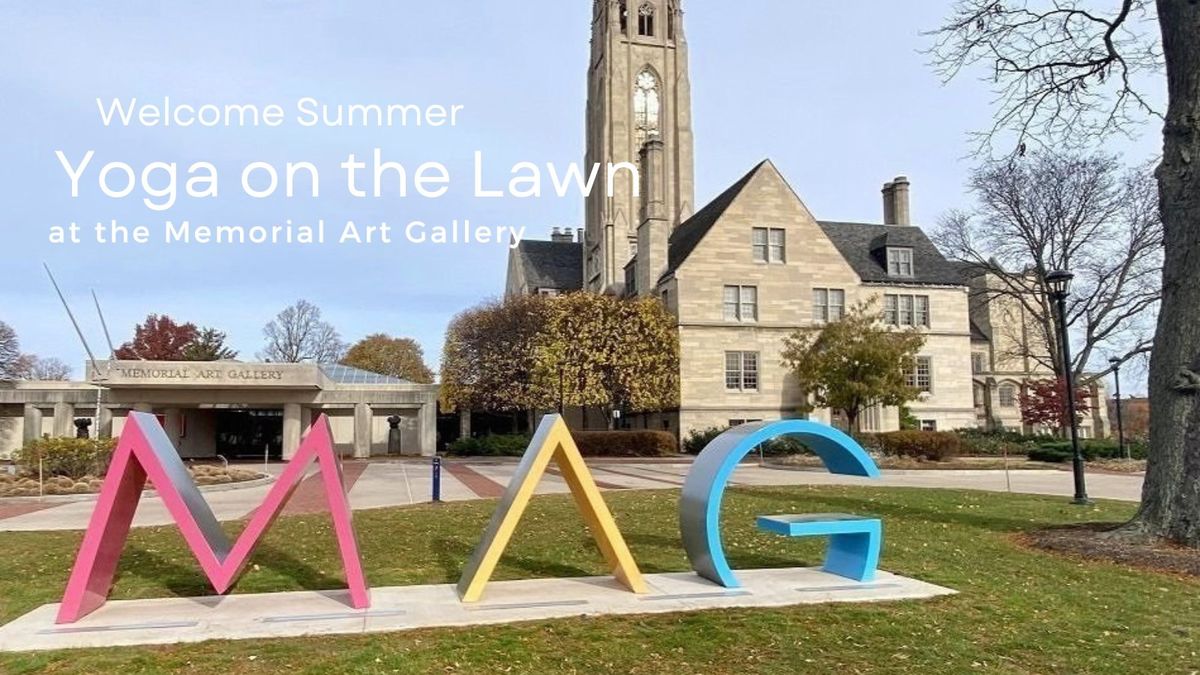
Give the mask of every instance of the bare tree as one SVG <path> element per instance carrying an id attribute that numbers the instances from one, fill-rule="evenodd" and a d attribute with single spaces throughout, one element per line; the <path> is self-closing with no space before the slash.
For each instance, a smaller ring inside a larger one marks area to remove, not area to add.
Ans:
<path id="1" fill-rule="evenodd" d="M 1045 277 L 1050 270 L 1069 269 L 1077 274 L 1068 309 L 1068 328 L 1077 346 L 1070 367 L 1078 378 L 1093 377 L 1111 372 L 1110 357 L 1124 362 L 1150 352 L 1161 289 L 1162 229 L 1152 171 L 1145 167 L 1122 172 L 1117 158 L 1101 154 L 1087 156 L 1040 151 L 1025 159 L 990 162 L 974 171 L 969 186 L 978 203 L 972 211 L 953 211 L 944 216 L 934 237 L 948 257 L 969 263 L 978 275 L 986 274 L 996 282 L 976 285 L 975 300 L 988 302 L 1002 298 L 1021 307 L 1032 325 L 992 327 L 1015 332 L 1004 342 L 1013 351 L 1004 357 L 1032 361 L 1062 377 L 1065 373 Z"/>
<path id="2" fill-rule="evenodd" d="M 35 355 L 25 355 L 25 370 L 23 374 L 23 379 L 39 381 L 69 381 L 72 370 L 71 366 L 57 358 L 42 358 Z"/>
<path id="3" fill-rule="evenodd" d="M 1163 121 L 1163 154 L 1156 173 L 1164 238 L 1163 291 L 1150 368 L 1151 446 L 1141 508 L 1124 535 L 1160 537 L 1200 548 L 1200 331 L 1196 327 L 1200 297 L 1200 157 L 1200 2 L 1189 0 L 1113 0 L 1109 11 L 1094 9 L 1102 3 L 1079 0 L 958 0 L 945 24 L 935 31 L 934 64 L 947 79 L 977 64 L 987 64 L 998 97 L 994 126 L 980 136 L 981 148 L 1003 141 L 1007 131 L 1016 155 L 1032 140 L 1043 145 L 1082 145 L 1118 133 L 1130 133 L 1131 126 L 1156 117 L 1143 88 L 1161 82 L 1165 64 L 1168 105 Z M 1157 37 L 1151 28 L 1157 19 Z"/>
<path id="4" fill-rule="evenodd" d="M 301 300 L 282 311 L 263 328 L 267 344 L 258 357 L 268 361 L 288 363 L 312 362 L 321 363 L 336 363 L 344 357 L 346 348 L 337 330 L 330 324 L 322 320 L 320 308 L 305 300 Z"/>
<path id="5" fill-rule="evenodd" d="M 0 381 L 8 381 L 20 379 L 22 371 L 24 367 L 18 339 L 14 330 L 6 323 L 0 321 Z"/>

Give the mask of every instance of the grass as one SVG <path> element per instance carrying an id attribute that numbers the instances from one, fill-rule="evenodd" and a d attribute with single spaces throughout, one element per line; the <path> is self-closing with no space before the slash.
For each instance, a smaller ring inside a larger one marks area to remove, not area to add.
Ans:
<path id="1" fill-rule="evenodd" d="M 754 514 L 841 511 L 880 515 L 886 520 L 883 568 L 959 590 L 959 595 L 935 600 L 871 605 L 838 605 L 608 618 L 581 618 L 464 629 L 440 629 L 381 635 L 203 643 L 195 645 L 0 655 L 0 672 L 241 673 L 415 672 L 635 672 L 639 673 L 956 672 L 1195 672 L 1200 670 L 1200 582 L 1023 549 L 1013 534 L 1050 525 L 1129 517 L 1132 506 L 1107 502 L 1084 510 L 1061 499 L 938 490 L 799 487 L 732 489 L 725 499 L 724 530 L 730 562 L 736 569 L 820 563 L 821 542 L 784 540 L 754 531 Z M 354 517 L 370 582 L 377 586 L 455 581 L 495 502 L 466 503 L 360 512 Z M 535 498 L 495 578 L 604 574 L 600 558 L 567 496 Z M 325 517 L 283 517 L 269 534 L 237 588 L 237 593 L 342 587 L 340 566 Z M 57 600 L 80 537 L 70 533 L 0 533 L 0 621 L 7 621 L 39 605 Z M 205 594 L 209 591 L 179 536 L 170 527 L 136 530 L 121 564 L 113 599 Z M 688 570 L 677 532 L 677 492 L 605 493 L 644 572 Z"/>

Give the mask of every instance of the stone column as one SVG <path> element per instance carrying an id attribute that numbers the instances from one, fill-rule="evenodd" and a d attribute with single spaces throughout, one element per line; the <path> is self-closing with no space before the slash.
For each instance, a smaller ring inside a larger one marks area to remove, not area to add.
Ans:
<path id="1" fill-rule="evenodd" d="M 113 414 L 111 408 L 102 405 L 97 412 L 96 438 L 111 438 L 113 429 Z"/>
<path id="2" fill-rule="evenodd" d="M 177 408 L 168 408 L 164 414 L 164 421 L 163 425 L 168 437 L 178 450 L 182 439 L 183 423 L 183 414 L 181 410 Z"/>
<path id="3" fill-rule="evenodd" d="M 365 403 L 356 403 L 354 410 L 354 457 L 359 458 L 369 458 L 371 453 L 371 436 L 372 412 L 370 406 Z"/>
<path id="4" fill-rule="evenodd" d="M 437 444 L 436 428 L 437 424 L 436 400 L 429 400 L 423 404 L 419 411 L 418 428 L 420 443 L 419 453 L 423 456 L 432 456 L 436 454 Z"/>
<path id="5" fill-rule="evenodd" d="M 73 421 L 75 416 L 75 405 L 62 401 L 54 403 L 54 410 L 53 435 L 56 437 L 75 437 L 75 430 Z"/>
<path id="6" fill-rule="evenodd" d="M 286 403 L 283 408 L 282 456 L 285 461 L 292 459 L 298 449 L 303 431 L 302 409 L 300 405 L 295 403 Z"/>
<path id="7" fill-rule="evenodd" d="M 471 411 L 466 409 L 459 409 L 459 428 L 460 438 L 467 439 L 471 437 L 472 429 Z"/>
<path id="8" fill-rule="evenodd" d="M 26 404 L 24 408 L 23 435 L 23 441 L 26 443 L 37 439 L 42 436 L 43 415 L 40 409 L 30 404 Z"/>

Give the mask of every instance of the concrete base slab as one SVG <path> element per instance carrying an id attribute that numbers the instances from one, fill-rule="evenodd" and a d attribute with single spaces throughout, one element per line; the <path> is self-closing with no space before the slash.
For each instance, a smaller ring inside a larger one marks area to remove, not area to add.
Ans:
<path id="1" fill-rule="evenodd" d="M 485 625 L 581 616 L 650 614 L 728 608 L 774 607 L 835 602 L 855 603 L 920 599 L 952 594 L 954 590 L 883 572 L 871 583 L 859 583 L 809 567 L 737 571 L 742 588 L 726 589 L 690 573 L 646 574 L 650 594 L 633 595 L 609 577 L 594 577 L 491 582 L 481 603 L 461 604 L 451 584 L 376 588 L 371 590 L 372 606 L 367 610 L 351 610 L 347 593 L 339 591 L 236 595 L 213 597 L 113 601 L 73 625 L 54 624 L 58 604 L 45 605 L 0 628 L 0 651 L 8 652 L 186 643 L 207 641 L 389 632 L 421 628 Z"/>

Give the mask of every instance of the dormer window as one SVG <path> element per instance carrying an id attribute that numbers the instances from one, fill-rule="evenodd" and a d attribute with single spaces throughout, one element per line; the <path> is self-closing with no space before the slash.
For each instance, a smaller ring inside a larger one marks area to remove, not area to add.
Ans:
<path id="1" fill-rule="evenodd" d="M 887 263 L 889 276 L 898 277 L 914 277 L 913 249 L 909 248 L 891 247 L 887 247 Z"/>
<path id="2" fill-rule="evenodd" d="M 651 37 L 655 36 L 655 27 L 656 9 L 652 3 L 646 2 L 641 5 L 638 14 L 638 36 Z"/>

